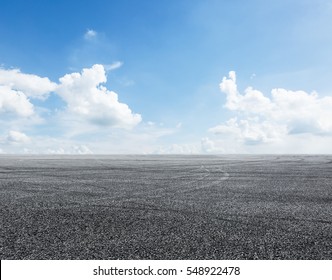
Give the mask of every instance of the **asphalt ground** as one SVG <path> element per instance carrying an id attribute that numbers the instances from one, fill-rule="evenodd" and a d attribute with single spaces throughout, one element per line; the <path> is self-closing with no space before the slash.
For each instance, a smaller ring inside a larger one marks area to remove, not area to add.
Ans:
<path id="1" fill-rule="evenodd" d="M 0 217 L 1 221 L 0 244 L 0 259 L 332 259 L 332 156 L 169 156 L 0 156 Z"/>

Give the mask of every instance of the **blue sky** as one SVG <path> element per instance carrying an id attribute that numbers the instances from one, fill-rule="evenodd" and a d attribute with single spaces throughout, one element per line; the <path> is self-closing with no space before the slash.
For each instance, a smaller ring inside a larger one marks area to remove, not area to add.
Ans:
<path id="1" fill-rule="evenodd" d="M 332 3 L 326 0 L 304 1 L 177 0 L 73 1 L 30 1 L 6 0 L 0 2 L 0 152 L 5 153 L 228 153 L 332 153 L 332 85 L 331 81 L 332 39 Z"/>

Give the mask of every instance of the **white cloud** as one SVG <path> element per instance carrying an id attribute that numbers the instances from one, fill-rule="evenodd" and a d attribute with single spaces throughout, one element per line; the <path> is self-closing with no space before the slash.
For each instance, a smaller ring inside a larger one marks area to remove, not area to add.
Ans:
<path id="1" fill-rule="evenodd" d="M 47 78 L 40 77 L 36 75 L 28 74 L 21 73 L 19 69 L 12 69 L 8 70 L 4 69 L 0 69 L 0 113 L 7 113 L 16 115 L 19 117 L 28 117 L 34 115 L 34 107 L 30 100 L 34 98 L 39 99 L 46 99 L 49 93 L 56 89 L 56 84 L 52 82 Z"/>
<path id="2" fill-rule="evenodd" d="M 207 151 L 211 150 L 222 149 L 228 153 L 330 153 L 332 149 L 331 145 L 326 144 L 332 141 L 332 97 L 320 97 L 316 92 L 310 93 L 303 91 L 293 91 L 280 88 L 276 88 L 272 90 L 270 95 L 266 95 L 259 91 L 250 87 L 246 88 L 243 94 L 239 93 L 236 82 L 236 76 L 234 71 L 231 71 L 228 78 L 224 77 L 220 85 L 220 90 L 226 94 L 225 108 L 233 112 L 235 116 L 223 123 L 209 129 L 209 132 L 213 133 L 216 139 L 202 140 L 202 149 Z"/>
<path id="3" fill-rule="evenodd" d="M 225 147 L 223 142 L 217 139 L 217 140 L 215 139 L 213 140 L 207 137 L 205 137 L 201 139 L 201 153 L 208 154 L 217 154 L 224 153 L 226 152 Z M 228 149 L 228 152 L 232 151 Z M 234 147 L 234 142 L 233 145 Z"/>
<path id="4" fill-rule="evenodd" d="M 104 69 L 107 71 L 112 71 L 119 68 L 123 65 L 123 62 L 119 61 L 117 61 L 111 64 L 105 65 L 104 64 Z"/>
<path id="5" fill-rule="evenodd" d="M 96 37 L 97 36 L 97 32 L 95 30 L 89 29 L 88 29 L 84 35 L 84 37 L 86 40 L 90 40 Z"/>
<path id="6" fill-rule="evenodd" d="M 18 92 L 22 92 L 28 97 L 32 98 L 45 99 L 49 93 L 55 90 L 56 84 L 52 82 L 46 77 L 40 77 L 36 75 L 30 74 L 21 73 L 20 69 L 9 69 L 11 70 L 0 69 L 0 86 L 4 86 L 9 88 Z"/>
<path id="7" fill-rule="evenodd" d="M 244 90 L 244 94 L 240 94 L 237 88 L 235 71 L 231 71 L 228 78 L 224 77 L 220 85 L 220 90 L 226 94 L 226 100 L 225 107 L 235 113 L 236 117 L 230 119 L 224 123 L 209 129 L 210 132 L 221 135 L 225 139 L 232 139 L 245 144 L 258 144 L 284 141 L 292 135 L 299 134 L 323 135 L 324 134 L 332 135 L 332 97 L 319 97 L 317 93 L 308 93 L 304 91 L 294 91 L 278 88 L 272 90 L 270 98 L 261 92 L 250 87 Z"/>
<path id="8" fill-rule="evenodd" d="M 270 115 L 271 118 L 279 122 L 287 123 L 291 133 L 301 133 L 305 132 L 314 133 L 332 133 L 332 97 L 327 96 L 327 97 L 320 98 L 316 92 L 309 94 L 303 91 L 292 91 L 278 88 L 272 90 L 272 98 L 274 106 L 273 110 Z"/>
<path id="9" fill-rule="evenodd" d="M 25 134 L 25 133 L 15 130 L 11 130 L 0 138 L 0 144 L 2 150 L 9 154 L 71 154 L 93 154 L 89 144 L 80 141 L 62 138 L 60 137 L 36 136 L 30 137 Z"/>
<path id="10" fill-rule="evenodd" d="M 23 92 L 11 89 L 9 86 L 6 86 L 0 85 L 0 113 L 9 113 L 17 115 L 21 117 L 26 117 L 30 116 L 34 114 L 34 107 L 27 97 Z"/>
<path id="11" fill-rule="evenodd" d="M 206 137 L 201 139 L 201 145 L 202 151 L 208 153 L 215 152 L 215 146 L 214 142 L 209 139 L 209 138 Z"/>
<path id="12" fill-rule="evenodd" d="M 153 154 L 199 154 L 201 151 L 200 147 L 198 145 L 192 144 L 173 144 L 169 145 L 165 145 L 157 147 L 152 153 Z"/>
<path id="13" fill-rule="evenodd" d="M 17 70 L 0 70 L 0 123 L 2 135 L 0 139 L 0 148 L 7 153 L 34 153 L 87 154 L 94 152 L 101 153 L 110 153 L 125 152 L 141 153 L 144 145 L 144 152 L 154 149 L 149 145 L 169 131 L 155 127 L 148 129 L 144 125 L 138 130 L 129 130 L 141 122 L 141 116 L 132 112 L 128 105 L 119 101 L 117 93 L 108 90 L 104 84 L 107 80 L 104 65 L 95 65 L 89 69 L 83 69 L 81 73 L 73 73 L 63 76 L 58 84 L 52 82 L 47 78 L 42 78 L 35 75 L 25 74 Z M 37 107 L 34 103 L 35 99 L 45 99 L 51 91 L 66 102 L 54 110 L 48 110 L 46 103 L 39 102 Z M 35 135 L 40 135 L 32 138 L 21 132 L 28 129 Z M 122 62 L 116 62 L 108 66 L 110 70 L 121 66 Z M 53 128 L 51 132 L 55 137 L 48 137 L 44 134 L 50 131 L 49 127 Z"/>
<path id="14" fill-rule="evenodd" d="M 191 154 L 218 154 L 226 152 L 223 146 L 223 143 L 217 140 L 211 140 L 211 139 L 207 137 L 203 137 L 200 142 L 186 143 L 175 143 L 167 145 L 160 145 L 150 153 L 155 154 L 182 154 L 186 155 Z"/>
<path id="15" fill-rule="evenodd" d="M 93 154 L 93 152 L 85 145 L 73 145 L 68 147 L 62 148 L 64 147 L 50 148 L 46 149 L 45 152 L 47 154 L 60 154 L 58 155 L 65 154 L 75 154 L 84 155 Z M 28 153 L 29 153 L 29 151 L 25 152 Z"/>
<path id="16" fill-rule="evenodd" d="M 220 84 L 220 90 L 226 94 L 226 102 L 225 107 L 231 110 L 236 111 L 242 111 L 248 113 L 262 114 L 270 111 L 272 106 L 271 101 L 266 97 L 261 92 L 250 87 L 247 88 L 244 95 L 241 95 L 238 91 L 236 81 L 236 75 L 234 71 L 230 71 L 228 80 L 225 76 Z"/>
<path id="17" fill-rule="evenodd" d="M 234 138 L 238 141 L 242 142 L 246 144 L 253 144 L 266 143 L 280 140 L 288 133 L 286 125 L 278 124 L 275 123 L 273 124 L 267 121 L 261 121 L 257 118 L 251 118 L 238 120 L 237 118 L 231 118 L 225 123 L 209 129 L 209 131 L 215 134 L 223 135 L 223 137 L 230 138 Z"/>
<path id="18" fill-rule="evenodd" d="M 26 143 L 30 141 L 30 138 L 25 134 L 21 132 L 17 131 L 10 130 L 6 138 L 6 141 L 9 143 Z"/>
<path id="19" fill-rule="evenodd" d="M 83 69 L 82 73 L 76 73 L 68 74 L 60 78 L 60 83 L 56 91 L 61 98 L 67 103 L 67 112 L 78 117 L 82 121 L 87 121 L 94 124 L 108 126 L 112 127 L 131 128 L 141 122 L 141 115 L 132 113 L 127 104 L 119 102 L 117 93 L 110 91 L 106 88 L 107 87 L 100 85 L 107 82 L 104 66 L 97 64 L 89 68 Z"/>

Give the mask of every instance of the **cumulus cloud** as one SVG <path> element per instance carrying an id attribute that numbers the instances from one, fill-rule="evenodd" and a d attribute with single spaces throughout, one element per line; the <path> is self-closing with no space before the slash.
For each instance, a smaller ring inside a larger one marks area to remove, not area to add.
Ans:
<path id="1" fill-rule="evenodd" d="M 30 141 L 30 138 L 25 134 L 21 132 L 17 131 L 10 130 L 6 138 L 7 142 L 10 143 L 26 143 Z"/>
<path id="2" fill-rule="evenodd" d="M 52 82 L 46 77 L 40 77 L 36 75 L 30 74 L 21 73 L 20 69 L 9 69 L 11 70 L 0 69 L 0 86 L 4 86 L 12 90 L 24 93 L 27 97 L 32 98 L 45 99 L 49 93 L 55 90 L 56 84 Z"/>
<path id="3" fill-rule="evenodd" d="M 272 98 L 274 105 L 274 107 L 270 117 L 277 121 L 287 123 L 290 133 L 302 133 L 306 132 L 318 134 L 321 133 L 332 133 L 332 97 L 328 96 L 320 98 L 316 92 L 314 92 L 309 94 L 304 91 L 292 91 L 278 88 L 272 90 Z"/>
<path id="4" fill-rule="evenodd" d="M 60 78 L 58 83 L 54 83 L 47 78 L 40 77 L 36 75 L 26 74 L 17 69 L 7 70 L 0 68 L 0 122 L 3 133 L 0 137 L 0 148 L 7 153 L 72 154 L 89 154 L 93 152 L 102 153 L 108 152 L 113 153 L 124 152 L 139 153 L 152 151 L 156 146 L 151 146 L 162 136 L 172 132 L 154 125 L 142 125 L 135 129 L 131 129 L 141 122 L 141 115 L 133 113 L 127 104 L 119 101 L 118 94 L 106 88 L 105 82 L 107 82 L 106 71 L 116 69 L 122 66 L 122 62 L 118 61 L 110 65 L 95 65 L 90 68 L 84 69 L 79 73 L 69 73 Z M 65 102 L 56 102 L 60 106 L 52 110 L 47 110 L 48 103 L 36 102 L 36 99 L 45 100 L 52 93 L 60 98 Z M 27 127 L 35 136 L 31 138 L 21 131 L 27 131 Z M 45 134 L 49 132 L 55 136 L 49 137 Z"/>
<path id="5" fill-rule="evenodd" d="M 201 147 L 203 152 L 208 153 L 215 152 L 215 146 L 214 142 L 209 139 L 209 138 L 206 137 L 201 139 Z"/>
<path id="6" fill-rule="evenodd" d="M 34 107 L 27 97 L 23 92 L 11 89 L 9 86 L 0 85 L 0 113 L 9 113 L 17 115 L 21 117 L 28 117 L 34 114 Z"/>
<path id="7" fill-rule="evenodd" d="M 130 128 L 138 124 L 141 120 L 141 115 L 132 113 L 127 104 L 119 102 L 118 95 L 114 92 L 101 85 L 107 81 L 104 66 L 96 64 L 90 68 L 83 69 L 82 73 L 76 73 L 68 74 L 60 78 L 60 83 L 56 91 L 61 98 L 67 103 L 67 108 L 68 112 L 82 119 L 94 124 L 115 127 Z"/>
<path id="8" fill-rule="evenodd" d="M 17 69 L 8 70 L 0 69 L 0 113 L 14 114 L 20 117 L 29 117 L 35 114 L 35 109 L 31 99 L 47 99 L 49 92 L 54 92 L 60 96 L 67 104 L 67 109 L 66 113 L 70 114 L 69 118 L 78 117 L 75 119 L 81 122 L 86 121 L 90 123 L 115 127 L 130 128 L 138 124 L 141 120 L 141 115 L 132 113 L 128 105 L 119 101 L 117 93 L 109 90 L 103 85 L 107 80 L 104 66 L 96 64 L 90 68 L 83 69 L 82 73 L 74 73 L 68 74 L 60 78 L 60 84 L 53 83 L 47 78 L 43 78 L 36 75 L 22 73 Z M 122 66 L 122 62 L 119 61 L 105 67 L 109 70 L 113 70 Z"/>
<path id="9" fill-rule="evenodd" d="M 201 153 L 208 154 L 214 154 L 225 153 L 226 151 L 225 147 L 223 143 L 217 140 L 213 140 L 207 137 L 205 137 L 201 139 Z M 227 151 L 230 152 L 230 150 Z"/>
<path id="10" fill-rule="evenodd" d="M 235 71 L 231 71 L 228 78 L 225 76 L 220 84 L 220 90 L 226 94 L 226 100 L 225 107 L 230 110 L 236 113 L 236 117 L 230 119 L 224 123 L 209 129 L 210 132 L 228 137 L 232 137 L 246 144 L 255 144 L 279 141 L 289 135 L 308 133 L 313 135 L 332 134 L 332 97 L 320 97 L 316 92 L 308 93 L 304 91 L 293 91 L 280 88 L 273 89 L 270 96 L 266 96 L 261 92 L 251 87 L 246 88 L 243 94 L 240 94 L 237 88 Z"/>
<path id="11" fill-rule="evenodd" d="M 288 133 L 287 126 L 282 124 L 272 123 L 268 121 L 262 121 L 258 118 L 238 119 L 236 117 L 230 119 L 223 124 L 214 127 L 209 129 L 209 132 L 216 134 L 220 134 L 226 136 L 234 137 L 238 139 L 246 144 L 253 144 L 266 143 L 276 141 L 281 139 Z"/>
<path id="12" fill-rule="evenodd" d="M 20 117 L 28 117 L 34 115 L 34 107 L 30 99 L 46 99 L 49 93 L 56 89 L 56 84 L 50 81 L 48 78 L 40 77 L 36 75 L 21 73 L 20 69 L 12 69 L 8 70 L 4 69 L 0 69 L 0 113 L 7 113 L 16 115 Z"/>

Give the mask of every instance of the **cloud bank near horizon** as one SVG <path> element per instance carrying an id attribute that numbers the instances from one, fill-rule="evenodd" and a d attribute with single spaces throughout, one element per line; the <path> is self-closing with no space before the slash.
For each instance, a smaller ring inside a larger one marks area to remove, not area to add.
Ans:
<path id="1" fill-rule="evenodd" d="M 222 81 L 219 86 L 221 92 L 225 94 L 226 101 L 223 107 L 234 113 L 234 116 L 221 124 L 210 128 L 209 132 L 217 135 L 219 140 L 229 141 L 246 146 L 255 146 L 259 148 L 247 148 L 259 152 L 260 147 L 266 152 L 264 148 L 264 144 L 272 149 L 268 152 L 275 153 L 277 148 L 290 152 L 292 148 L 284 150 L 288 143 L 293 147 L 296 141 L 303 146 L 302 153 L 313 150 L 311 146 L 314 138 L 318 140 L 331 138 L 332 134 L 332 97 L 328 96 L 320 97 L 317 92 L 308 93 L 302 90 L 294 91 L 281 88 L 275 88 L 271 90 L 271 94 L 267 95 L 258 90 L 251 87 L 247 87 L 242 95 L 238 90 L 235 71 L 230 71 L 228 77 L 223 77 Z M 308 145 L 303 144 L 307 139 Z M 298 153 L 296 149 L 292 151 Z"/>
<path id="2" fill-rule="evenodd" d="M 75 73 L 67 74 L 59 79 L 59 83 L 51 82 L 48 78 L 30 74 L 24 74 L 18 69 L 9 69 L 11 70 L 0 69 L 0 113 L 5 114 L 11 114 L 11 118 L 20 117 L 25 118 L 33 115 L 37 113 L 33 104 L 34 99 L 46 100 L 52 91 L 65 102 L 66 106 L 64 114 L 78 116 L 81 122 L 90 122 L 96 125 L 125 128 L 131 128 L 141 122 L 141 115 L 132 113 L 128 105 L 119 101 L 117 93 L 109 90 L 104 85 L 107 81 L 106 72 L 104 66 L 99 64 L 95 64 L 90 68 L 84 68 L 81 73 Z M 58 108 L 60 111 L 64 108 Z M 116 67 L 119 67 L 118 62 Z"/>
<path id="3" fill-rule="evenodd" d="M 183 129 L 182 125 L 169 129 L 158 127 L 151 122 L 143 123 L 141 115 L 133 112 L 127 104 L 119 101 L 119 95 L 106 87 L 107 77 L 106 72 L 121 67 L 122 62 L 117 62 L 112 66 L 94 65 L 79 72 L 66 74 L 56 83 L 45 77 L 23 73 L 18 69 L 0 69 L 0 114 L 3 126 L 0 139 L 1 152 L 52 153 L 93 153 L 98 140 L 80 140 L 80 134 L 101 136 L 100 145 L 106 151 L 116 152 L 119 145 L 119 151 L 126 153 L 126 149 L 132 153 L 185 154 L 234 153 L 327 153 L 332 152 L 330 145 L 332 138 L 332 96 L 320 96 L 317 92 L 295 91 L 279 88 L 272 89 L 269 95 L 249 86 L 240 94 L 237 84 L 235 71 L 230 71 L 227 77 L 223 77 L 219 87 L 226 98 L 223 108 L 233 113 L 232 117 L 207 130 L 210 136 L 204 135 L 197 142 L 194 138 L 190 143 L 176 142 L 164 145 L 156 144 L 156 140 L 170 134 L 175 134 Z M 52 93 L 63 101 L 64 106 L 57 108 L 52 112 L 42 104 L 47 101 Z M 38 135 L 38 125 L 52 126 L 63 132 L 52 138 L 46 134 Z M 141 129 L 134 129 L 141 123 Z M 112 149 L 107 149 L 112 144 Z M 98 154 L 103 150 L 98 149 Z M 108 145 L 108 139 L 112 139 Z"/>
<path id="4" fill-rule="evenodd" d="M 141 114 L 133 113 L 128 105 L 120 101 L 117 93 L 108 89 L 105 85 L 107 81 L 106 71 L 110 71 L 121 67 L 122 62 L 117 62 L 111 65 L 105 65 L 96 64 L 89 68 L 84 68 L 80 73 L 76 72 L 67 74 L 60 78 L 57 84 L 48 78 L 35 75 L 22 73 L 19 69 L 0 69 L 0 112 L 2 127 L 0 142 L 7 149 L 1 149 L 2 153 L 7 152 L 29 152 L 38 153 L 38 146 L 33 145 L 32 139 L 42 141 L 38 132 L 38 125 L 53 126 L 55 130 L 66 130 L 63 134 L 73 134 L 73 131 L 88 133 L 100 130 L 120 129 L 131 130 L 142 121 Z M 43 135 L 45 140 L 53 144 L 57 143 L 57 147 L 52 148 L 52 144 L 39 146 L 43 149 L 41 153 L 86 153 L 91 153 L 90 149 L 85 146 L 76 145 L 74 141 L 65 140 L 65 145 L 60 145 L 61 141 L 51 141 L 47 135 Z M 64 105 L 56 108 L 52 111 L 45 104 L 51 93 L 62 100 Z M 28 136 L 28 132 L 34 131 L 35 137 Z M 57 135 L 60 139 L 65 135 Z M 25 148 L 30 145 L 34 148 Z"/>
<path id="5" fill-rule="evenodd" d="M 55 91 L 67 104 L 66 114 L 76 116 L 81 120 L 89 122 L 96 125 L 123 128 L 132 128 L 142 121 L 141 115 L 133 113 L 127 104 L 119 102 L 117 93 L 110 91 L 104 86 L 103 86 L 107 81 L 105 70 L 103 65 L 96 64 L 89 68 L 83 69 L 82 73 L 75 73 L 67 74 L 59 79 L 60 83 L 57 87 Z"/>

